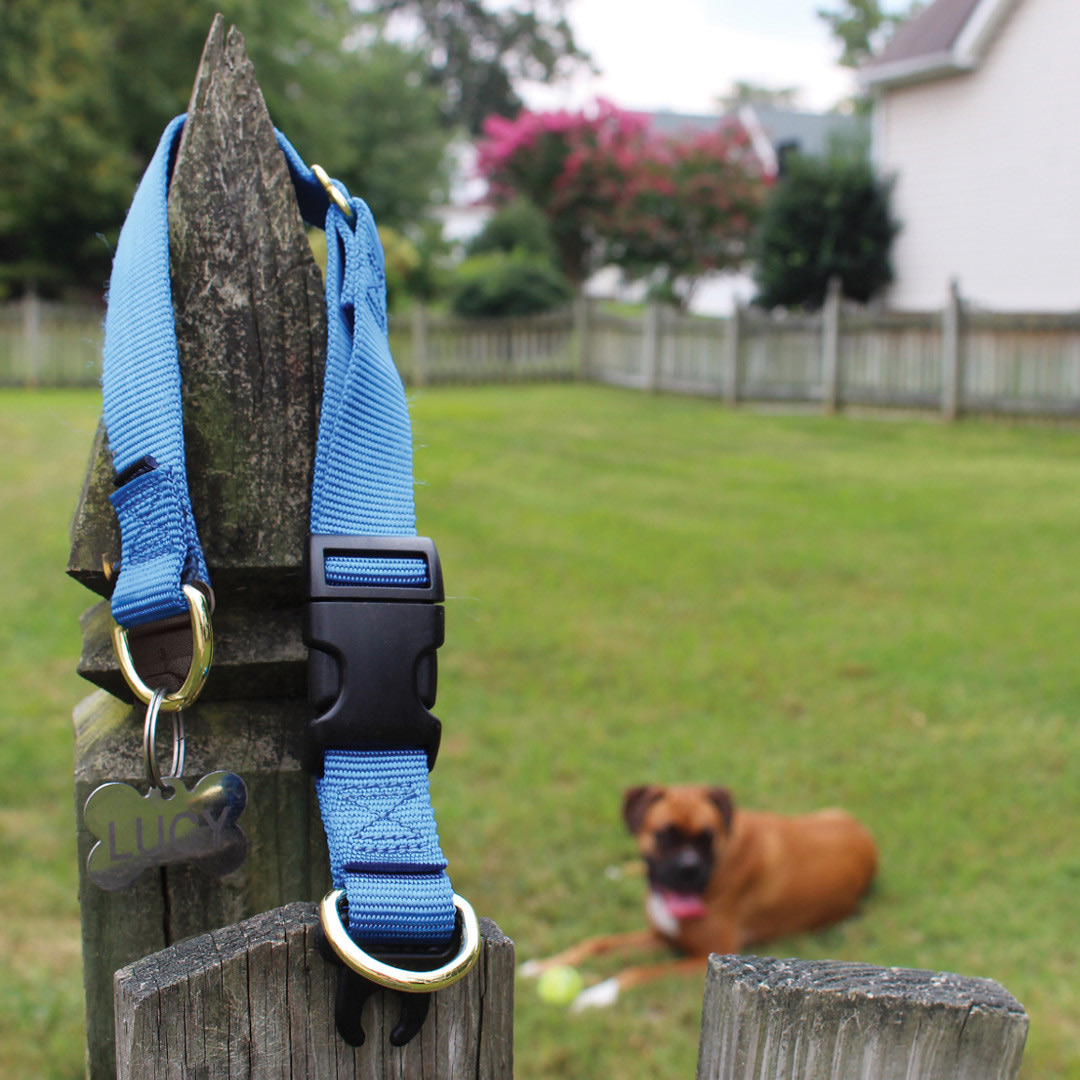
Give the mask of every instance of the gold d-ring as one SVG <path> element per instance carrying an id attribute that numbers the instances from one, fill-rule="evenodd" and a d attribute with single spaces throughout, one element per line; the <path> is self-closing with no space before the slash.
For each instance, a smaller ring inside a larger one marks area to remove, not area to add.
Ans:
<path id="1" fill-rule="evenodd" d="M 213 637 L 208 598 L 202 591 L 190 585 L 183 585 L 182 589 L 188 601 L 191 620 L 192 644 L 192 658 L 187 676 L 178 690 L 165 695 L 160 704 L 160 711 L 171 712 L 190 706 L 199 695 L 209 671 L 213 654 Z M 127 629 L 117 624 L 112 628 L 112 640 L 122 674 L 137 699 L 146 704 L 150 703 L 154 692 L 141 678 L 135 668 L 130 649 Z"/>
<path id="2" fill-rule="evenodd" d="M 340 190 L 336 187 L 327 173 L 320 165 L 314 163 L 311 167 L 312 172 L 326 191 L 329 197 L 343 214 L 347 220 L 352 218 L 353 214 L 352 208 Z"/>
<path id="3" fill-rule="evenodd" d="M 462 943 L 457 955 L 445 965 L 430 971 L 416 971 L 395 967 L 380 961 L 362 949 L 351 939 L 342 921 L 338 905 L 345 896 L 345 889 L 332 889 L 321 902 L 319 911 L 321 925 L 328 942 L 346 966 L 355 972 L 384 987 L 406 992 L 418 993 L 433 992 L 452 984 L 469 972 L 479 957 L 481 942 L 478 920 L 471 905 L 455 893 L 453 900 L 462 925 Z"/>

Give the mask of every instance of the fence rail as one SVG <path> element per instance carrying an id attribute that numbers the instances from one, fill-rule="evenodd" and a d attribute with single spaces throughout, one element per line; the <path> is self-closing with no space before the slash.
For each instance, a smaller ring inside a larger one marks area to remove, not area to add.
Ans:
<path id="1" fill-rule="evenodd" d="M 19 302 L 0 304 L 0 386 L 79 386 L 96 385 L 100 379 L 104 309 L 90 304 L 73 304 L 44 301 L 31 294 Z"/>
<path id="2" fill-rule="evenodd" d="M 415 385 L 550 380 L 579 378 L 637 389 L 715 396 L 729 402 L 804 402 L 831 410 L 851 405 L 940 411 L 949 419 L 961 413 L 1080 415 L 1080 314 L 1048 315 L 986 313 L 965 308 L 954 287 L 941 313 L 900 313 L 845 307 L 834 290 L 821 313 L 779 317 L 745 309 L 726 319 L 693 318 L 654 306 L 635 318 L 610 315 L 581 300 L 573 309 L 535 317 L 471 320 L 433 315 L 421 309 L 390 322 L 391 347 L 405 380 Z M 102 312 L 90 306 L 70 306 L 28 298 L 0 306 L 0 385 L 93 385 L 99 380 Z"/>

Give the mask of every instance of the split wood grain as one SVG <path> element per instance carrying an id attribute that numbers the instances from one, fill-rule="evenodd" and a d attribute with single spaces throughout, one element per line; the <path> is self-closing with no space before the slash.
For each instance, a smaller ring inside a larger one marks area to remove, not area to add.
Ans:
<path id="1" fill-rule="evenodd" d="M 514 948 L 495 923 L 481 918 L 482 953 L 475 969 L 461 981 L 435 995 L 422 1032 L 402 1049 L 390 1046 L 387 1036 L 397 1020 L 397 1000 L 380 992 L 366 1003 L 364 1014 L 365 1045 L 353 1050 L 337 1036 L 333 1016 L 337 972 L 318 953 L 314 939 L 318 918 L 313 904 L 295 903 L 177 945 L 125 967 L 116 973 L 117 1080 L 156 1080 L 161 1076 L 212 1077 L 216 1080 L 278 1080 L 300 1077 L 310 1080 L 464 1080 L 509 1080 L 512 1075 L 512 1004 Z"/>
<path id="2" fill-rule="evenodd" d="M 949 974 L 830 961 L 805 961 L 716 954 L 709 959 L 697 1080 L 911 1080 L 1013 1080 L 1018 1072 L 1028 1029 L 1027 1013 L 1011 994 L 994 981 Z"/>

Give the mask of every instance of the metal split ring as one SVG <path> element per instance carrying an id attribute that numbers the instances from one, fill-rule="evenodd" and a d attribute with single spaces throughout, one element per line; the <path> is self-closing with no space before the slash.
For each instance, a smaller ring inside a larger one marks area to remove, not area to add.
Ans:
<path id="1" fill-rule="evenodd" d="M 461 946 L 456 956 L 446 964 L 429 971 L 416 971 L 393 966 L 378 960 L 355 943 L 349 935 L 342 921 L 339 905 L 346 895 L 344 889 L 336 888 L 328 893 L 321 902 L 319 911 L 321 926 L 328 942 L 336 954 L 349 969 L 383 987 L 410 993 L 426 993 L 436 991 L 452 984 L 468 973 L 476 963 L 480 953 L 481 939 L 477 917 L 471 905 L 461 896 L 454 894 L 453 901 L 461 928 Z"/>
<path id="2" fill-rule="evenodd" d="M 151 784 L 165 794 L 171 793 L 174 789 L 164 782 L 157 765 L 155 747 L 158 716 L 167 693 L 162 687 L 154 691 L 147 708 L 144 724 L 143 747 L 148 776 Z M 184 772 L 186 748 L 186 740 L 182 710 L 172 711 L 173 726 L 173 750 L 172 761 L 165 779 L 178 779 Z"/>

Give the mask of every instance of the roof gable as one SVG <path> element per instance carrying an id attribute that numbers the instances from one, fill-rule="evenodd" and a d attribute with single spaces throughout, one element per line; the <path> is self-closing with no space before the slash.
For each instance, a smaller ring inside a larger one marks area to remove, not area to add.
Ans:
<path id="1" fill-rule="evenodd" d="M 909 22 L 899 28 L 878 57 L 872 62 L 871 66 L 893 63 L 921 56 L 927 56 L 950 51 L 980 0 L 937 0 Z"/>
<path id="2" fill-rule="evenodd" d="M 975 70 L 999 27 L 1019 0 L 935 0 L 910 22 L 899 28 L 880 54 L 862 68 L 859 79 L 865 87 L 879 88 L 921 81 Z"/>

